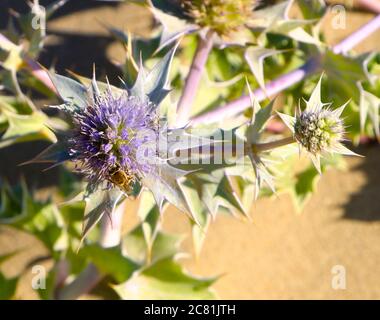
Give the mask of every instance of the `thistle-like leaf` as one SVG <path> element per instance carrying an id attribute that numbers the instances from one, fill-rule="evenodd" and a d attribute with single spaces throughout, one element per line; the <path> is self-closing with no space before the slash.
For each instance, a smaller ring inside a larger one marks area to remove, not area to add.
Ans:
<path id="1" fill-rule="evenodd" d="M 158 159 L 155 164 L 155 168 L 154 172 L 146 175 L 142 180 L 143 185 L 146 187 L 152 192 L 158 206 L 162 211 L 163 203 L 165 199 L 183 211 L 188 213 L 188 209 L 181 190 L 179 185 L 178 180 L 187 174 L 188 172 L 181 169 L 176 168 L 167 163 L 167 161 Z"/>
<path id="2" fill-rule="evenodd" d="M 359 103 L 360 111 L 360 122 L 362 133 L 364 130 L 367 118 L 369 116 L 377 139 L 380 141 L 380 132 L 379 125 L 380 121 L 379 114 L 380 102 L 380 98 L 371 93 L 367 91 L 360 85 L 360 105 Z"/>
<path id="3" fill-rule="evenodd" d="M 85 238 L 88 234 L 91 231 L 104 215 L 108 215 L 108 219 L 112 219 L 112 214 L 117 205 L 120 201 L 123 196 L 123 194 L 119 189 L 105 190 L 99 188 L 85 197 L 86 206 L 84 216 L 82 231 L 81 242 L 83 242 Z"/>
<path id="4" fill-rule="evenodd" d="M 181 13 L 181 7 L 176 8 L 175 3 L 168 1 L 152 1 L 148 0 L 147 2 L 151 5 L 149 7 L 155 18 L 161 23 L 163 28 L 159 48 L 156 50 L 158 51 L 176 41 L 182 36 L 196 31 L 198 28 L 196 25 L 188 23 L 184 18 L 185 18 Z"/>
<path id="5" fill-rule="evenodd" d="M 248 47 L 245 52 L 245 58 L 260 87 L 265 90 L 265 85 L 264 70 L 263 66 L 265 58 L 272 56 L 281 52 L 281 51 L 273 49 L 269 49 L 260 47 Z"/>
<path id="6" fill-rule="evenodd" d="M 177 47 L 176 44 L 153 68 L 150 72 L 146 71 L 141 62 L 140 64 L 138 73 L 136 81 L 132 87 L 128 90 L 131 95 L 138 97 L 144 102 L 147 98 L 156 105 L 159 105 L 169 92 L 169 90 L 167 87 L 168 77 L 172 60 Z"/>
<path id="7" fill-rule="evenodd" d="M 83 85 L 72 79 L 53 73 L 49 73 L 51 79 L 58 92 L 64 103 L 58 107 L 70 113 L 86 108 L 88 101 L 87 89 Z"/>

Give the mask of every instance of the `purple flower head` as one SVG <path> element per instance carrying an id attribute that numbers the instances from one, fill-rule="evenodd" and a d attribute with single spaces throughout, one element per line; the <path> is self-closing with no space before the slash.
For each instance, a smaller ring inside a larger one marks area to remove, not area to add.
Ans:
<path id="1" fill-rule="evenodd" d="M 95 98 L 95 102 L 80 111 L 74 112 L 74 130 L 69 142 L 69 151 L 78 171 L 83 173 L 94 187 L 106 181 L 109 189 L 115 185 L 128 192 L 135 181 L 153 169 L 147 159 L 155 156 L 158 137 L 158 117 L 154 103 L 147 101 L 142 101 L 137 97 L 129 96 L 125 93 L 116 98 L 109 89 L 107 92 Z"/>

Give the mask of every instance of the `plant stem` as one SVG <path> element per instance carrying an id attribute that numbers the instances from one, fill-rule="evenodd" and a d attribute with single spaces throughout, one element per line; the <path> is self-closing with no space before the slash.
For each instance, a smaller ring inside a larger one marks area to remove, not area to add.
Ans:
<path id="1" fill-rule="evenodd" d="M 371 34 L 380 28 L 380 15 L 376 16 L 376 17 L 353 33 L 338 44 L 333 47 L 333 52 L 337 54 L 345 54 L 351 49 L 364 40 Z"/>
<path id="2" fill-rule="evenodd" d="M 81 274 L 70 283 L 58 291 L 55 297 L 60 300 L 71 300 L 79 298 L 82 295 L 91 291 L 104 277 L 93 264 L 89 264 Z M 113 212 L 111 217 L 104 215 L 101 222 L 101 234 L 99 244 L 104 248 L 114 247 L 120 244 L 121 240 L 121 235 L 122 223 L 126 205 L 126 200 L 117 207 L 117 209 Z"/>
<path id="3" fill-rule="evenodd" d="M 265 90 L 260 88 L 254 91 L 255 98 L 259 101 L 265 100 L 268 96 L 272 96 L 297 83 L 303 79 L 309 74 L 314 72 L 318 67 L 317 59 L 311 59 L 300 67 L 286 74 L 267 84 Z M 208 123 L 216 122 L 224 118 L 237 114 L 244 111 L 251 103 L 251 99 L 249 95 L 245 95 L 228 103 L 222 107 L 205 113 L 191 119 L 191 124 Z"/>
<path id="4" fill-rule="evenodd" d="M 214 32 L 209 30 L 204 38 L 200 37 L 199 41 L 188 75 L 186 79 L 185 85 L 177 107 L 177 120 L 179 126 L 185 125 L 189 118 L 191 109 L 203 72 L 208 56 L 213 46 L 213 42 Z"/>
<path id="5" fill-rule="evenodd" d="M 265 143 L 261 143 L 255 144 L 252 146 L 252 148 L 256 153 L 270 150 L 283 146 L 296 142 L 293 137 L 288 137 L 281 139 Z"/>
<path id="6" fill-rule="evenodd" d="M 304 65 L 268 83 L 264 91 L 260 88 L 254 91 L 254 95 L 259 102 L 267 98 L 267 96 L 271 96 L 279 93 L 285 89 L 297 83 L 316 71 L 320 66 L 320 62 L 317 56 L 306 62 Z M 224 118 L 240 113 L 250 106 L 251 101 L 249 95 L 245 95 L 230 102 L 219 108 L 199 115 L 191 119 L 191 123 L 193 124 L 218 122 Z M 375 31 L 380 28 L 380 14 L 341 42 L 333 47 L 332 51 L 337 54 L 344 53 L 351 49 Z"/>

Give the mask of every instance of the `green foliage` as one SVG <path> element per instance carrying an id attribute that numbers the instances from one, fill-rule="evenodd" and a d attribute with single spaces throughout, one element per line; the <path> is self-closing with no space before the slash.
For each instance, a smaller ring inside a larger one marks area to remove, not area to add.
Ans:
<path id="1" fill-rule="evenodd" d="M 177 262 L 171 258 L 167 258 L 159 261 L 136 274 L 128 281 L 120 285 L 114 287 L 122 299 L 153 299 L 157 300 L 178 299 L 194 299 L 198 300 L 205 299 L 215 299 L 215 295 L 208 287 L 216 280 L 215 278 L 207 279 L 199 279 L 189 276 Z"/>
<path id="2" fill-rule="evenodd" d="M 16 293 L 16 288 L 18 280 L 18 278 L 17 277 L 11 278 L 6 278 L 0 271 L 0 289 L 1 287 L 0 294 L 0 300 L 8 300 L 14 297 L 15 291 Z"/>
<path id="3" fill-rule="evenodd" d="M 10 278 L 6 277 L 0 270 L 0 300 L 8 300 L 14 298 L 17 286 L 18 280 L 19 282 L 19 277 L 14 277 Z M 0 265 L 6 261 L 7 260 L 13 257 L 17 252 L 11 252 L 11 253 L 0 255 Z"/>
<path id="4" fill-rule="evenodd" d="M 121 252 L 120 248 L 116 247 L 107 248 L 103 248 L 96 244 L 92 244 L 94 245 L 89 245 L 83 248 L 83 253 L 103 274 L 109 275 L 113 277 L 117 283 L 123 282 L 130 278 L 133 272 L 138 269 L 138 265 L 134 263 L 128 258 L 123 256 Z"/>

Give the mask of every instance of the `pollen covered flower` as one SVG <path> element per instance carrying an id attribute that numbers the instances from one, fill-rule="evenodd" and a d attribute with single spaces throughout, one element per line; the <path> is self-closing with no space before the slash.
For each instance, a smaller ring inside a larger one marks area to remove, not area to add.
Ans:
<path id="1" fill-rule="evenodd" d="M 246 23 L 253 18 L 253 11 L 256 6 L 258 1 L 254 0 L 194 0 L 196 1 L 188 0 L 182 0 L 181 3 L 184 9 L 185 13 L 190 19 L 193 22 L 202 28 L 208 28 L 216 32 L 220 36 L 228 36 L 231 32 L 236 32 L 245 27 Z"/>
<path id="2" fill-rule="evenodd" d="M 148 7 L 152 12 L 156 19 L 160 21 L 163 27 L 159 49 L 173 42 L 185 34 L 199 33 L 203 38 L 207 32 L 215 33 L 217 37 L 213 37 L 213 42 L 220 47 L 224 47 L 230 45 L 235 45 L 244 46 L 254 44 L 264 48 L 264 36 L 269 32 L 287 35 L 297 41 L 316 44 L 319 43 L 315 38 L 306 32 L 303 28 L 306 24 L 312 24 L 313 20 L 290 19 L 288 15 L 294 0 L 286 0 L 273 5 L 261 0 L 147 0 Z"/>
<path id="3" fill-rule="evenodd" d="M 85 175 L 93 186 L 100 184 L 104 181 L 108 182 L 108 187 L 119 186 L 123 191 L 128 192 L 135 181 L 154 169 L 146 159 L 155 156 L 156 145 L 158 140 L 158 117 L 154 104 L 147 100 L 142 102 L 138 97 L 128 96 L 125 92 L 116 98 L 109 88 L 105 93 L 96 97 L 94 103 L 88 105 L 85 109 L 73 114 L 74 130 L 69 141 L 69 152 L 79 171 Z M 148 152 L 152 154 L 141 154 L 141 150 Z M 146 147 L 147 145 L 153 148 Z"/>
<path id="4" fill-rule="evenodd" d="M 282 119 L 292 132 L 295 139 L 302 149 L 306 150 L 318 171 L 320 172 L 320 159 L 323 154 L 330 153 L 336 153 L 346 155 L 357 155 L 343 145 L 345 130 L 343 121 L 341 115 L 347 103 L 340 107 L 334 110 L 330 108 L 330 104 L 321 103 L 321 77 L 310 98 L 306 103 L 306 108 L 302 111 L 299 109 L 294 117 L 284 114 L 278 113 Z"/>

